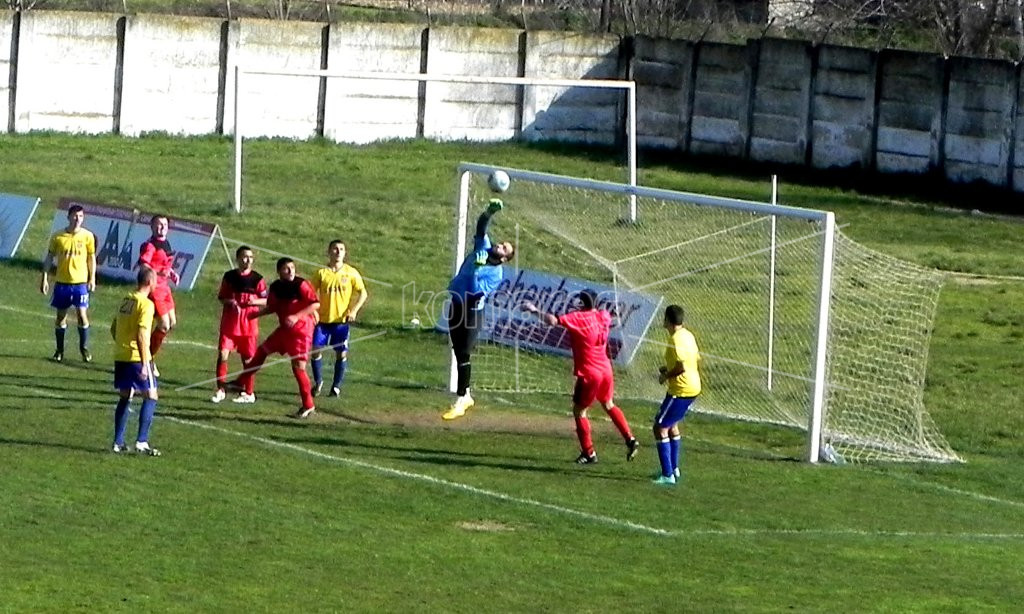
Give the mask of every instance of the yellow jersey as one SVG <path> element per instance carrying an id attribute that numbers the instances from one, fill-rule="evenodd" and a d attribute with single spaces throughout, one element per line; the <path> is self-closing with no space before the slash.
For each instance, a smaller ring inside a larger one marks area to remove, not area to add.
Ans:
<path id="1" fill-rule="evenodd" d="M 139 350 L 137 338 L 140 330 L 151 330 L 155 310 L 153 302 L 141 293 L 137 291 L 133 291 L 125 296 L 122 300 L 115 319 L 114 342 L 115 340 L 114 360 L 120 362 L 141 362 L 142 358 Z"/>
<path id="2" fill-rule="evenodd" d="M 49 245 L 48 252 L 54 256 L 56 263 L 55 281 L 59 283 L 72 284 L 88 283 L 89 279 L 88 265 L 90 257 L 96 254 L 95 238 L 93 233 L 81 227 L 77 232 L 60 231 L 52 236 Z"/>
<path id="3" fill-rule="evenodd" d="M 684 372 L 679 375 L 666 380 L 667 393 L 676 397 L 696 397 L 702 389 L 698 366 L 700 358 L 698 347 L 692 333 L 685 328 L 680 328 L 669 336 L 669 344 L 664 353 L 666 369 L 670 371 L 679 363 L 683 364 Z"/>
<path id="4" fill-rule="evenodd" d="M 327 267 L 319 269 L 312 277 L 310 282 L 320 298 L 320 307 L 319 312 L 320 322 L 330 324 L 343 322 L 354 292 L 365 292 L 365 287 L 362 277 L 356 269 L 347 264 L 343 264 L 337 271 Z"/>

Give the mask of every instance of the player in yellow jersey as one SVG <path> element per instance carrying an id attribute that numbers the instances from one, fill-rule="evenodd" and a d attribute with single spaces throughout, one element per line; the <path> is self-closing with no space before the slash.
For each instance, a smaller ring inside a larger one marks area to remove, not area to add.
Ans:
<path id="1" fill-rule="evenodd" d="M 157 273 L 143 266 L 137 274 L 137 288 L 123 297 L 110 329 L 114 342 L 114 386 L 120 393 L 114 416 L 115 430 L 112 452 L 116 453 L 129 451 L 124 439 L 132 396 L 136 390 L 145 395 L 139 414 L 139 425 L 135 448 L 140 454 L 159 456 L 160 452 L 149 445 L 148 438 L 158 399 L 156 379 L 152 373 L 150 343 L 155 307 L 149 297 L 157 282 Z"/>
<path id="2" fill-rule="evenodd" d="M 51 304 L 57 311 L 55 321 L 56 348 L 52 359 L 58 363 L 63 360 L 68 309 L 75 307 L 78 323 L 80 353 L 84 362 L 91 362 L 92 357 L 88 347 L 89 331 L 88 309 L 89 303 L 89 293 L 96 289 L 96 242 L 94 234 L 83 227 L 85 215 L 81 205 L 71 205 L 68 209 L 68 226 L 62 231 L 55 233 L 50 240 L 47 253 L 44 259 L 40 289 L 44 295 L 49 293 L 49 272 L 55 268 L 53 292 Z"/>
<path id="3" fill-rule="evenodd" d="M 368 297 L 362 277 L 356 269 L 344 262 L 347 252 L 345 242 L 336 239 L 330 242 L 327 251 L 328 262 L 326 267 L 319 269 L 309 281 L 320 298 L 319 321 L 315 328 L 313 339 L 312 370 L 314 381 L 314 394 L 319 394 L 323 387 L 322 368 L 322 349 L 334 348 L 336 357 L 330 397 L 338 397 L 346 368 L 348 349 L 349 323 L 354 321 Z"/>
<path id="4" fill-rule="evenodd" d="M 700 355 L 694 336 L 684 325 L 684 309 L 677 305 L 671 305 L 666 308 L 663 325 L 670 337 L 664 354 L 665 365 L 659 369 L 659 383 L 665 384 L 667 393 L 656 415 L 653 427 L 661 469 L 660 473 L 654 480 L 655 485 L 674 486 L 680 477 L 678 463 L 681 441 L 678 425 L 702 389 L 698 366 Z"/>

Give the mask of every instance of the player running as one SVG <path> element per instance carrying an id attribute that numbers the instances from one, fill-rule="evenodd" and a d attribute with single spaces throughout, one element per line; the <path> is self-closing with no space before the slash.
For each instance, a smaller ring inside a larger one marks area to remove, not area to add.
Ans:
<path id="1" fill-rule="evenodd" d="M 150 340 L 154 314 L 154 305 L 148 297 L 156 284 L 156 273 L 148 268 L 141 268 L 137 275 L 137 288 L 123 298 L 110 329 L 115 344 L 114 353 L 114 385 L 120 393 L 114 416 L 114 441 L 112 447 L 114 454 L 129 451 L 124 439 L 132 396 L 136 390 L 145 395 L 139 415 L 139 425 L 135 448 L 140 454 L 159 456 L 160 452 L 148 443 L 149 432 L 155 413 L 158 397 L 156 380 L 151 368 Z"/>
<path id="2" fill-rule="evenodd" d="M 267 304 L 268 288 L 263 276 L 253 270 L 254 252 L 249 246 L 242 245 L 236 251 L 237 268 L 224 273 L 217 297 L 223 306 L 221 318 L 216 369 L 216 390 L 210 401 L 218 404 L 226 398 L 228 358 L 231 351 L 236 350 L 241 358 L 244 368 L 254 356 L 258 342 L 259 327 L 254 315 Z"/>
<path id="3" fill-rule="evenodd" d="M 91 363 L 92 357 L 88 347 L 89 333 L 88 309 L 90 292 L 95 291 L 97 266 L 95 240 L 93 233 L 83 227 L 85 215 L 81 205 L 71 205 L 67 211 L 68 226 L 51 237 L 47 253 L 44 259 L 40 289 L 42 294 L 49 294 L 48 272 L 55 267 L 54 285 L 51 306 L 56 309 L 55 330 L 56 348 L 52 359 L 57 362 L 63 362 L 68 310 L 74 306 L 78 322 L 79 348 L 83 361 Z"/>
<path id="4" fill-rule="evenodd" d="M 638 452 L 639 443 L 632 434 L 625 416 L 613 401 L 614 385 L 614 376 L 608 352 L 608 341 L 611 324 L 611 313 L 602 309 L 596 309 L 597 297 L 593 290 L 586 289 L 579 292 L 577 298 L 580 308 L 560 316 L 540 311 L 534 303 L 527 302 L 522 306 L 525 311 L 535 314 L 549 326 L 562 326 L 568 331 L 571 344 L 576 380 L 573 395 L 573 410 L 581 452 L 575 461 L 580 464 L 597 463 L 597 456 L 593 446 L 587 409 L 596 401 L 600 403 L 625 441 L 627 448 L 626 458 L 631 461 Z"/>
<path id="5" fill-rule="evenodd" d="M 459 270 L 448 286 L 450 297 L 450 309 L 448 317 L 449 334 L 457 367 L 457 399 L 442 416 L 445 421 L 460 418 L 475 403 L 470 394 L 471 356 L 477 340 L 478 326 L 482 324 L 481 315 L 488 295 L 498 287 L 503 278 L 502 265 L 514 256 L 514 246 L 506 241 L 493 246 L 487 234 L 487 229 L 492 216 L 503 209 L 503 202 L 498 199 L 491 199 L 487 209 L 478 219 L 476 229 L 473 252 L 467 256 Z"/>
<path id="6" fill-rule="evenodd" d="M 254 357 L 240 379 L 244 390 L 234 402 L 251 403 L 255 401 L 254 388 L 255 375 L 270 354 L 282 354 L 290 356 L 293 374 L 298 384 L 302 404 L 295 414 L 295 418 L 307 418 L 315 412 L 310 382 L 305 370 L 320 302 L 314 290 L 308 281 L 296 275 L 294 260 L 284 257 L 277 260 L 277 271 L 279 278 L 270 285 L 267 304 L 250 317 L 259 317 L 272 313 L 278 315 L 279 325 L 257 349 Z"/>
<path id="7" fill-rule="evenodd" d="M 659 368 L 658 382 L 666 385 L 667 393 L 654 420 L 653 429 L 662 473 L 653 480 L 656 485 L 674 486 L 680 477 L 679 462 L 681 438 L 678 426 L 702 389 L 698 366 L 700 355 L 694 336 L 684 325 L 684 309 L 676 304 L 666 307 L 663 325 L 669 335 L 669 341 L 664 354 L 665 366 Z"/>
<path id="8" fill-rule="evenodd" d="M 323 388 L 322 365 L 322 349 L 333 348 L 335 352 L 334 372 L 329 396 L 338 397 L 347 365 L 349 330 L 349 323 L 354 321 L 368 297 L 362 277 L 356 269 L 344 262 L 347 252 L 346 243 L 337 239 L 330 242 L 327 251 L 328 262 L 326 267 L 318 269 L 310 281 L 320 299 L 319 320 L 314 331 L 311 364 L 314 381 L 314 394 L 318 395 Z"/>
<path id="9" fill-rule="evenodd" d="M 180 280 L 178 273 L 173 269 L 174 253 L 167 237 L 169 230 L 169 218 L 165 215 L 154 215 L 150 221 L 152 236 L 141 244 L 138 264 L 152 269 L 157 274 L 157 281 L 150 296 L 154 304 L 157 321 L 151 337 L 151 358 L 155 360 L 165 338 L 176 325 L 175 306 L 169 283 L 177 284 Z M 154 362 L 153 369 L 155 378 L 160 376 Z"/>

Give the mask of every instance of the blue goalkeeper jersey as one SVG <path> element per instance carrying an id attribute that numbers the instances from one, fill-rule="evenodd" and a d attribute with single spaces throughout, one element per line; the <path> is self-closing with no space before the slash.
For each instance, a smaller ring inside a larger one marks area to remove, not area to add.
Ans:
<path id="1" fill-rule="evenodd" d="M 458 301 L 476 310 L 483 309 L 486 297 L 498 287 L 503 279 L 503 266 L 487 264 L 491 244 L 489 236 L 485 233 L 474 238 L 474 250 L 463 262 L 458 272 L 449 284 L 448 289 L 452 296 L 452 300 Z"/>

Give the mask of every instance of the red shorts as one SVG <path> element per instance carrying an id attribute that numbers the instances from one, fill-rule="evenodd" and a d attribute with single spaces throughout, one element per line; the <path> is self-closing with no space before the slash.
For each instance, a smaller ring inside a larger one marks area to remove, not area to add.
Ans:
<path id="1" fill-rule="evenodd" d="M 596 401 L 606 403 L 612 400 L 614 393 L 614 377 L 611 371 L 604 373 L 588 373 L 577 376 L 573 397 L 574 406 L 578 408 L 587 408 Z"/>
<path id="2" fill-rule="evenodd" d="M 166 314 L 175 309 L 174 301 L 170 289 L 165 286 L 157 286 L 152 291 L 150 297 L 154 304 L 156 316 L 161 317 Z"/>
<path id="3" fill-rule="evenodd" d="M 282 354 L 292 357 L 307 358 L 312 345 L 312 336 L 311 331 L 304 327 L 297 330 L 283 327 L 278 327 L 270 335 L 260 346 L 266 354 Z"/>
<path id="4" fill-rule="evenodd" d="M 236 350 L 242 357 L 250 358 L 254 355 L 258 342 L 257 336 L 238 336 L 221 334 L 219 340 L 218 347 L 218 351 L 229 351 Z"/>

